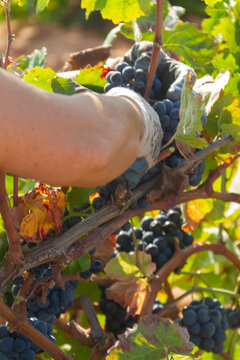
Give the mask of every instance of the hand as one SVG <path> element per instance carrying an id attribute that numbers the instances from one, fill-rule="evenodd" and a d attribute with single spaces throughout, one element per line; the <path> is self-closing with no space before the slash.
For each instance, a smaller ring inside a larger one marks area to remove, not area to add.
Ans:
<path id="1" fill-rule="evenodd" d="M 157 74 L 159 79 L 161 79 L 162 85 L 161 91 L 159 95 L 160 98 L 168 98 L 173 101 L 180 100 L 181 96 L 181 92 L 184 82 L 186 76 L 189 71 L 192 76 L 192 84 L 193 86 L 196 80 L 196 75 L 193 69 L 187 65 L 170 57 L 165 53 L 161 49 L 159 56 L 157 70 Z M 136 68 L 141 68 L 147 72 L 149 67 L 152 53 L 153 49 L 153 44 L 147 41 L 143 41 L 134 44 L 132 48 L 124 55 L 123 60 L 127 62 L 132 66 Z"/>

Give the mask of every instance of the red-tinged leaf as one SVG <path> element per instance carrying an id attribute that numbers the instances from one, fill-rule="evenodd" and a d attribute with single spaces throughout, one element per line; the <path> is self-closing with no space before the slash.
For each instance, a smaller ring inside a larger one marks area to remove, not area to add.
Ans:
<path id="1" fill-rule="evenodd" d="M 116 245 L 116 237 L 115 235 L 111 235 L 97 247 L 96 253 L 93 256 L 93 258 L 99 259 L 105 264 L 111 259 L 112 255 L 113 252 Z"/>
<path id="2" fill-rule="evenodd" d="M 193 153 L 192 149 L 185 144 L 181 143 L 180 141 L 176 139 L 175 142 L 178 149 L 181 154 L 186 160 L 191 156 L 193 155 Z"/>
<path id="3" fill-rule="evenodd" d="M 106 80 L 106 76 L 109 71 L 111 71 L 111 69 L 103 66 L 104 65 L 98 65 L 94 66 L 88 66 L 82 69 L 78 75 L 76 76 L 75 81 L 79 83 L 79 84 L 88 88 L 96 92 L 103 92 L 103 89 L 107 82 Z"/>
<path id="4" fill-rule="evenodd" d="M 119 336 L 119 342 L 116 348 L 107 356 L 107 360 L 119 359 L 120 360 L 138 359 L 145 360 L 165 360 L 168 355 L 181 354 L 192 356 L 191 352 L 193 348 L 193 344 L 189 340 L 189 336 L 186 328 L 181 328 L 177 323 L 173 323 L 166 319 L 161 318 L 158 314 L 154 314 L 141 318 L 139 325 L 134 327 L 135 328 Z"/>
<path id="5" fill-rule="evenodd" d="M 186 223 L 181 228 L 185 231 L 194 231 L 198 226 L 204 219 L 206 215 L 212 211 L 213 207 L 213 200 L 211 199 L 198 199 L 187 203 L 184 208 L 184 214 L 186 219 Z"/>
<path id="6" fill-rule="evenodd" d="M 35 188 L 24 195 L 20 198 L 18 206 L 12 209 L 12 214 L 16 225 L 19 230 L 22 237 L 27 241 L 38 241 L 47 237 L 50 230 L 55 230 L 57 234 L 62 233 L 62 225 L 61 218 L 63 215 L 66 208 L 66 196 L 60 189 L 49 187 L 43 184 L 37 183 Z"/>
<path id="7" fill-rule="evenodd" d="M 92 194 L 89 196 L 89 203 L 92 204 L 93 200 L 98 197 L 100 196 L 98 192 L 96 192 Z"/>
<path id="8" fill-rule="evenodd" d="M 147 279 L 126 278 L 126 281 L 118 281 L 106 289 L 105 293 L 108 299 L 111 299 L 120 304 L 122 307 L 127 308 L 127 313 L 133 316 L 141 314 L 145 299 L 148 293 L 149 287 Z"/>
<path id="9" fill-rule="evenodd" d="M 118 257 L 111 259 L 105 267 L 105 272 L 107 276 L 114 280 L 118 280 L 113 285 L 106 290 L 106 294 L 109 299 L 112 299 L 125 308 L 128 307 L 128 312 L 132 315 L 140 314 L 148 291 L 148 278 L 156 269 L 156 265 L 152 261 L 151 256 L 145 253 L 140 251 L 133 254 L 129 254 L 124 252 L 120 253 Z"/>

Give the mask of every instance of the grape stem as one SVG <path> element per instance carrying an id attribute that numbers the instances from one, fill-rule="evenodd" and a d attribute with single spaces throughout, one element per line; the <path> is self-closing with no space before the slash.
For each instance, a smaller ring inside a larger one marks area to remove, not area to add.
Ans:
<path id="1" fill-rule="evenodd" d="M 94 342 L 88 330 L 84 328 L 83 328 L 77 323 L 74 320 L 68 321 L 62 318 L 57 318 L 56 321 L 55 325 L 73 338 L 81 344 L 81 345 L 89 347 L 93 347 L 94 346 Z"/>
<path id="2" fill-rule="evenodd" d="M 83 310 L 86 315 L 89 324 L 91 329 L 91 335 L 95 343 L 102 340 L 106 335 L 102 329 L 99 322 L 94 309 L 88 296 L 86 295 L 82 295 L 78 298 L 78 302 L 80 306 Z"/>
<path id="3" fill-rule="evenodd" d="M 18 204 L 18 177 L 14 175 L 13 178 L 13 206 L 17 206 Z"/>
<path id="4" fill-rule="evenodd" d="M 159 53 L 160 53 L 160 49 L 163 43 L 162 38 L 162 31 L 163 11 L 163 0 L 157 0 L 156 15 L 155 37 L 154 39 L 153 46 L 153 51 L 149 67 L 148 76 L 146 85 L 146 89 L 144 94 L 144 98 L 148 100 L 150 93 L 155 73 L 157 68 Z"/>

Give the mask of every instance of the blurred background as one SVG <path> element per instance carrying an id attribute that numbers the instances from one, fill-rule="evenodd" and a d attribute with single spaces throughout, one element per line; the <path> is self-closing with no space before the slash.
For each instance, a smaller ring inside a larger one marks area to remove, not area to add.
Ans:
<path id="1" fill-rule="evenodd" d="M 26 0 L 23 6 L 18 5 L 19 0 L 12 0 L 11 13 L 12 32 L 15 34 L 16 38 L 11 47 L 11 51 L 10 55 L 14 58 L 21 55 L 30 53 L 35 49 L 39 49 L 45 46 L 48 52 L 47 59 L 47 65 L 56 71 L 60 71 L 65 63 L 68 59 L 70 53 L 100 45 L 102 44 L 107 34 L 114 26 L 111 21 L 103 20 L 99 12 L 95 12 L 90 15 L 88 20 L 85 19 L 85 11 L 80 8 L 81 0 L 51 0 L 49 6 L 40 14 L 36 16 L 35 9 L 36 0 Z M 186 13 L 182 19 L 196 23 L 199 27 L 203 17 L 205 16 L 204 10 L 205 6 L 201 0 L 174 0 L 170 1 L 172 5 L 178 5 L 186 8 Z M 132 42 L 119 35 L 113 45 L 111 56 L 114 57 L 120 56 L 128 50 Z M 7 34 L 6 24 L 4 11 L 0 7 L 0 54 L 4 54 L 5 50 Z"/>

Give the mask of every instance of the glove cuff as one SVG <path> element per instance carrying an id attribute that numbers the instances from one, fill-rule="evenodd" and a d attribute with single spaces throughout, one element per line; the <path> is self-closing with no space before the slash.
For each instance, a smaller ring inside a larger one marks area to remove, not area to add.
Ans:
<path id="1" fill-rule="evenodd" d="M 155 111 L 145 99 L 141 96 L 136 93 L 132 90 L 122 87 L 116 87 L 108 91 L 106 95 L 115 96 L 125 97 L 133 101 L 140 111 L 142 116 L 143 124 L 143 133 L 140 139 L 139 150 L 137 158 L 141 157 L 145 157 L 148 163 L 150 169 L 156 162 L 160 151 L 163 134 L 160 122 L 158 115 Z"/>

